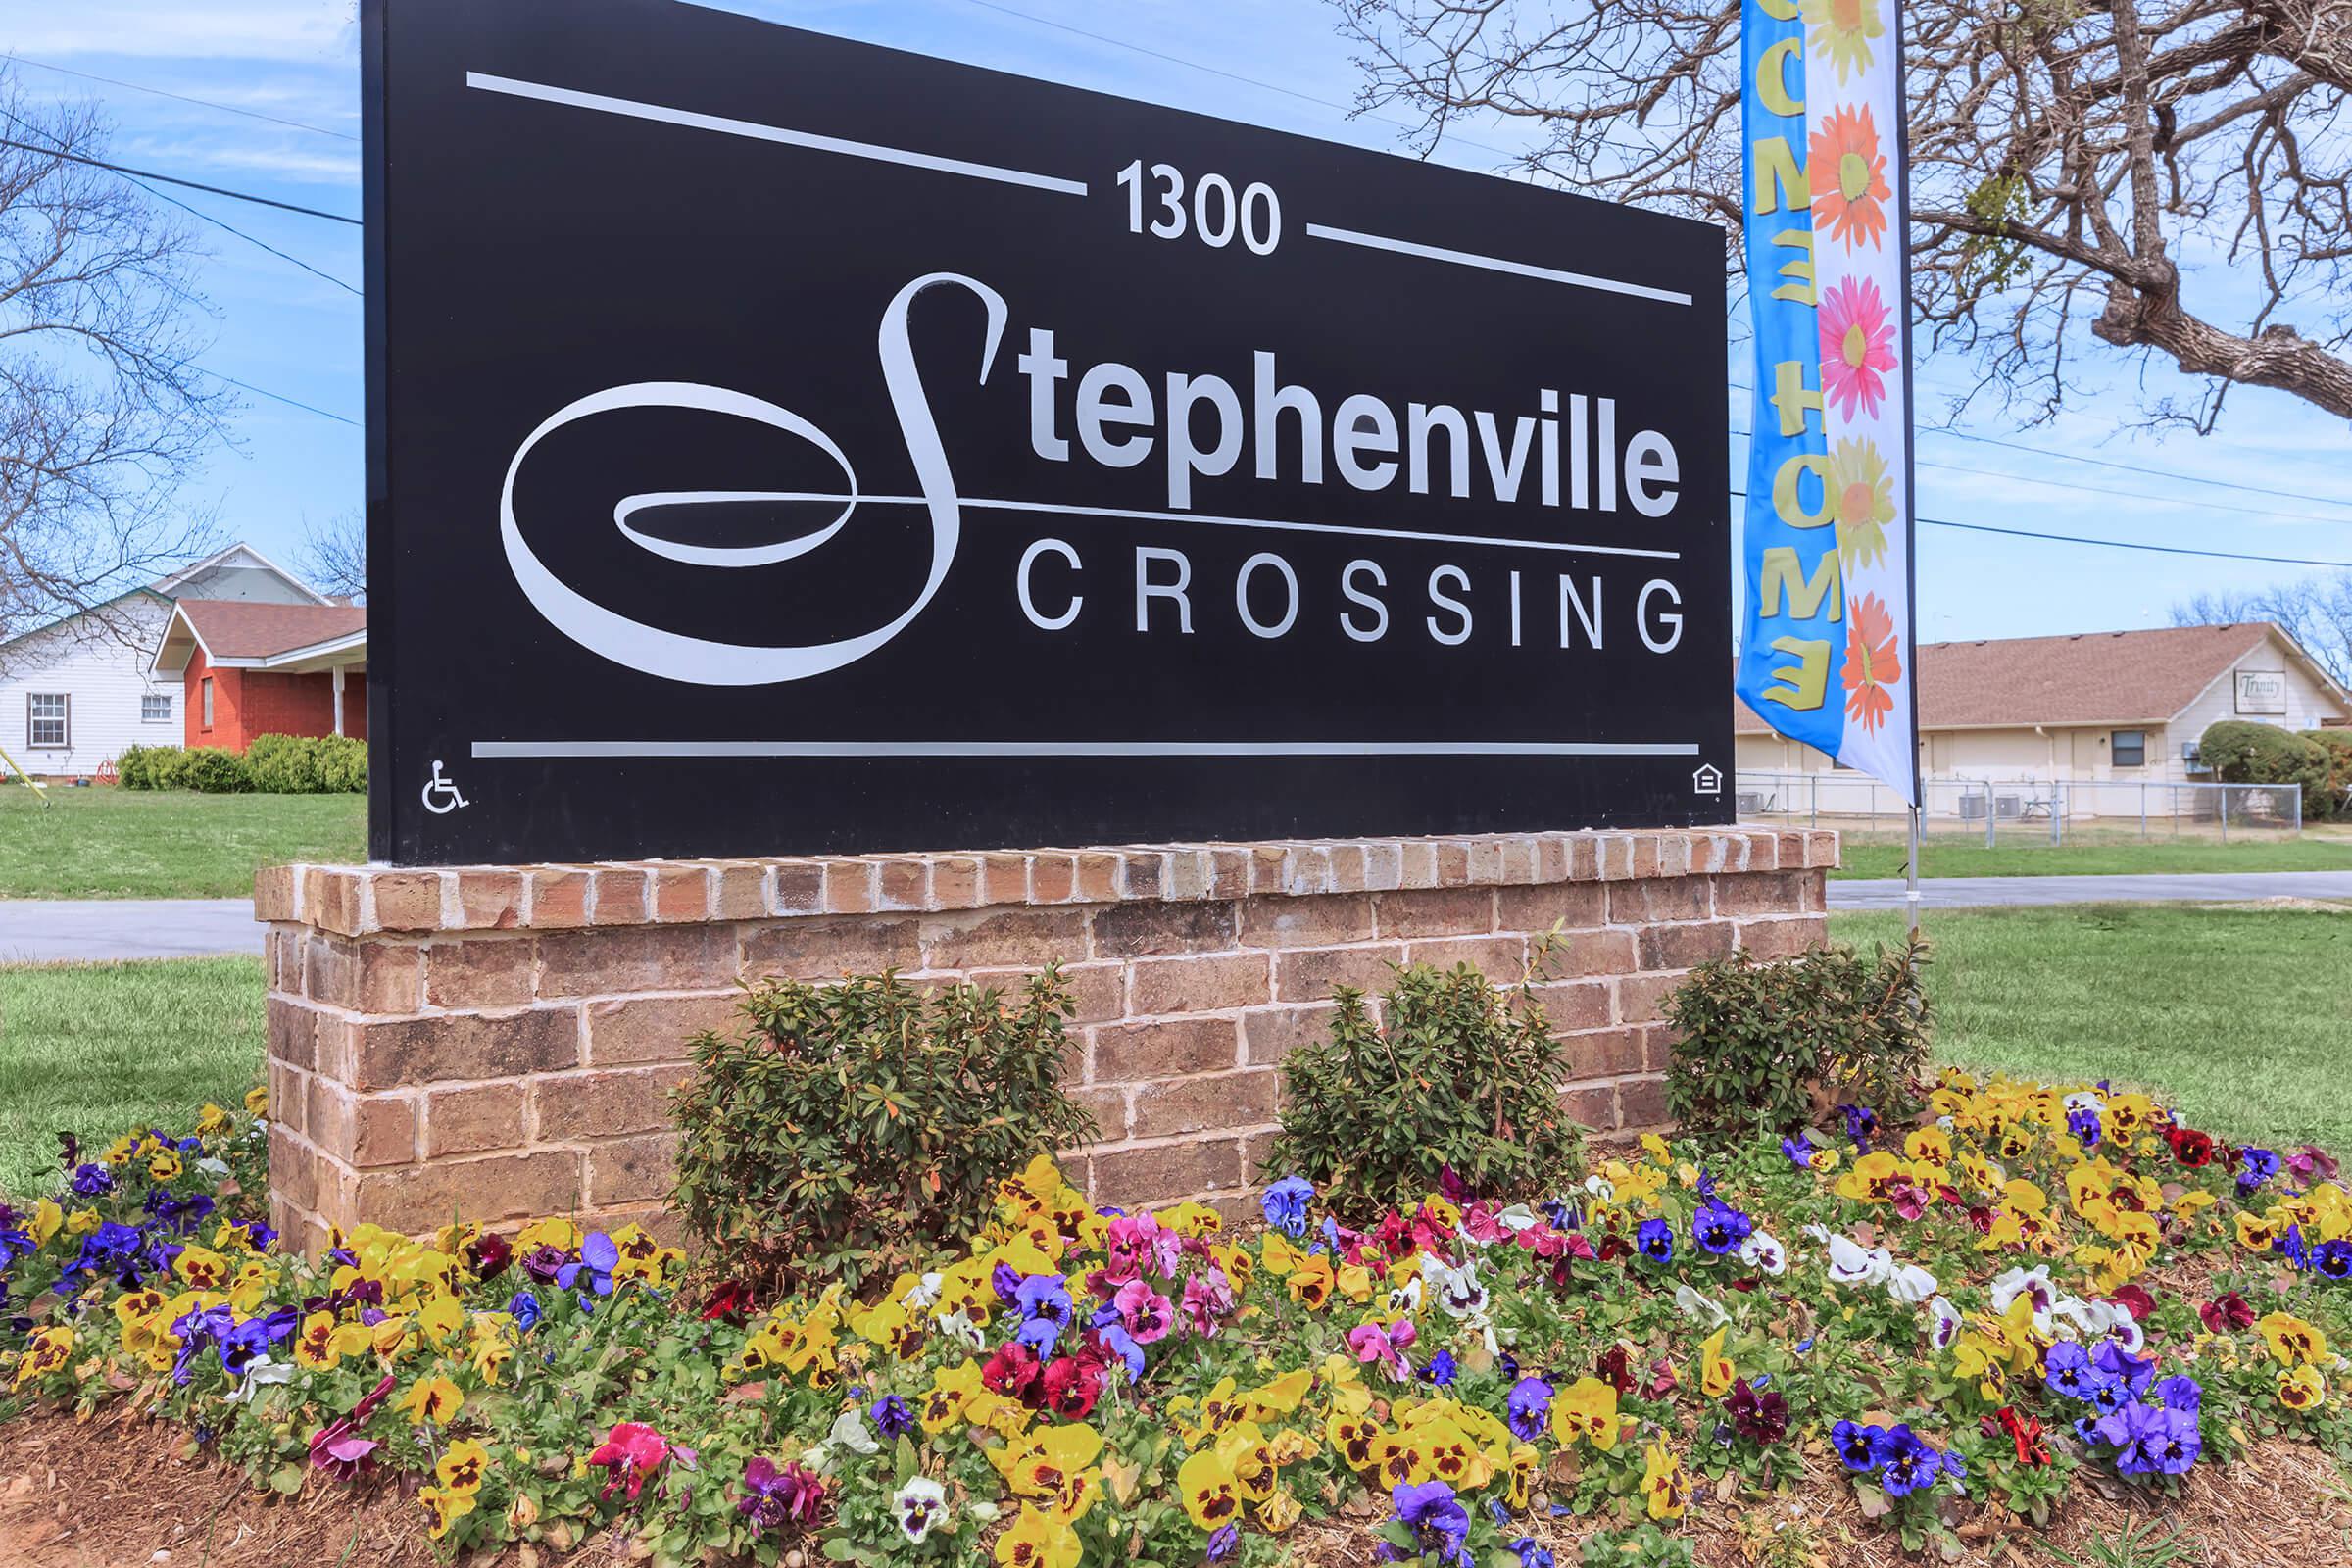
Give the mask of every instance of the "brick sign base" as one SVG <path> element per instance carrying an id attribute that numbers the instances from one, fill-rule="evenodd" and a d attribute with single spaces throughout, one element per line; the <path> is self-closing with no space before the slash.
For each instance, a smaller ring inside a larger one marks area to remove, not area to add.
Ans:
<path id="1" fill-rule="evenodd" d="M 1276 1123 L 1278 1061 L 1325 1026 L 1335 983 L 1380 988 L 1392 962 L 1473 963 L 1500 983 L 1519 979 L 1535 935 L 1564 929 L 1539 993 L 1572 1052 L 1563 1098 L 1579 1120 L 1607 1131 L 1661 1123 L 1668 1036 L 1658 1005 L 1690 965 L 1741 949 L 1776 957 L 1821 944 L 1834 833 L 1725 829 L 797 859 L 639 862 L 409 870 L 302 865 L 268 868 L 257 878 L 256 917 L 268 923 L 271 1212 L 279 1231 L 316 1250 L 331 1226 L 372 1222 L 416 1233 L 464 1216 L 487 1222 L 569 1212 L 607 1224 L 658 1215 L 672 1176 L 665 1095 L 682 1077 L 691 1034 L 733 1027 L 740 983 L 769 974 L 818 979 L 893 966 L 913 979 L 1007 985 L 1058 958 L 1078 998 L 1066 1077 L 1102 1136 L 1067 1165 L 1099 1202 L 1236 1198 L 1250 1187 Z"/>

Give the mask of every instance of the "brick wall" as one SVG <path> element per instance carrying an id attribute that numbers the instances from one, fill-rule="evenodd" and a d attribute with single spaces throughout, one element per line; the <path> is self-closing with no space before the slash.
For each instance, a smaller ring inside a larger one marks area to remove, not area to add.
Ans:
<path id="1" fill-rule="evenodd" d="M 1391 962 L 1475 963 L 1500 983 L 1518 979 L 1536 934 L 1566 931 L 1540 992 L 1575 1064 L 1562 1096 L 1580 1120 L 1606 1130 L 1658 1124 L 1669 1038 L 1656 1009 L 1685 968 L 1738 949 L 1783 956 L 1824 940 L 1824 874 L 1837 856 L 1834 833 L 1695 830 L 989 854 L 404 870 L 290 865 L 261 872 L 256 914 L 269 925 L 272 1214 L 278 1228 L 315 1246 L 330 1222 L 430 1228 L 460 1209 L 484 1221 L 573 1210 L 613 1222 L 658 1211 L 672 1174 L 664 1094 L 684 1075 L 685 1040 L 700 1029 L 732 1027 L 738 981 L 768 974 L 819 979 L 893 966 L 919 980 L 1010 984 L 1048 960 L 1062 960 L 1078 1001 L 1066 1077 L 1101 1127 L 1101 1141 L 1068 1163 L 1098 1201 L 1138 1202 L 1238 1196 L 1250 1186 L 1276 1122 L 1278 1061 L 1323 1027 L 1334 983 L 1379 986 Z"/>
<path id="2" fill-rule="evenodd" d="M 335 733 L 331 673 L 289 673 L 212 666 L 200 648 L 192 655 L 182 681 L 185 745 L 220 747 L 241 752 L 259 735 L 325 736 Z M 368 738 L 366 673 L 355 671 L 346 673 L 343 733 L 359 740 Z M 214 724 L 203 723 L 202 682 L 208 677 L 214 684 Z"/>

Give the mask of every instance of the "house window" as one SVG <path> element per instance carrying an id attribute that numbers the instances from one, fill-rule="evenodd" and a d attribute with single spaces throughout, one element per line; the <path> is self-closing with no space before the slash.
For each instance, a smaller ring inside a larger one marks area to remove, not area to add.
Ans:
<path id="1" fill-rule="evenodd" d="M 201 682 L 202 728 L 209 730 L 214 726 L 214 679 L 207 675 Z"/>
<path id="2" fill-rule="evenodd" d="M 70 745 L 70 695 L 61 693 L 27 693 L 27 746 L 38 749 L 67 749 Z"/>
<path id="3" fill-rule="evenodd" d="M 2146 763 L 2146 732 L 2139 730 L 2118 730 L 2111 734 L 2111 763 L 2117 767 L 2140 767 Z"/>
<path id="4" fill-rule="evenodd" d="M 172 720 L 173 711 L 172 697 L 167 693 L 144 693 L 141 699 L 141 719 L 145 722 L 168 722 Z"/>

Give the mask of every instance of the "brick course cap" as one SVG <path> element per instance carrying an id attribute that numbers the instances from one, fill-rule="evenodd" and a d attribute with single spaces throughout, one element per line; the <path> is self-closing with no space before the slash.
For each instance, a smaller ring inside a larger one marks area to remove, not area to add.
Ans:
<path id="1" fill-rule="evenodd" d="M 1404 839 L 1124 846 L 976 854 L 966 851 L 891 855 L 407 868 L 300 863 L 263 868 L 255 880 L 256 919 L 264 923 L 298 922 L 337 935 L 578 927 L 590 908 L 597 927 L 745 918 L 735 904 L 747 888 L 772 888 L 781 906 L 790 889 L 824 887 L 823 910 L 850 914 L 881 909 L 935 913 L 1000 906 L 1224 901 L 1240 895 L 1304 898 L 1389 889 L 1518 887 L 1835 866 L 1837 834 L 1732 826 Z M 818 911 L 810 902 L 771 910 L 780 915 Z M 971 874 L 976 859 L 992 868 L 985 878 Z"/>

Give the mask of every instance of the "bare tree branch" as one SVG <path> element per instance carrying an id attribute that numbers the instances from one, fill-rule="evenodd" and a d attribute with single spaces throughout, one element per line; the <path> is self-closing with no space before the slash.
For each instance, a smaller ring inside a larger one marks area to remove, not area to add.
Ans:
<path id="1" fill-rule="evenodd" d="M 2158 358 L 2214 384 L 2193 415 L 2157 402 L 2153 416 L 2210 422 L 2230 385 L 2275 387 L 2352 420 L 2352 294 L 2340 265 L 2352 254 L 2352 0 L 2019 0 L 1995 6 L 1916 0 L 1907 8 L 1915 304 L 1936 346 L 1975 356 L 1982 379 L 1951 413 L 1984 396 L 2044 419 L 2071 395 L 2065 335 L 2084 318 L 2098 341 Z M 1523 167 L 1574 190 L 1715 220 L 1728 226 L 1727 267 L 1741 263 L 1739 0 L 1331 0 L 1363 52 L 1362 107 L 1400 106 L 1420 116 L 1409 139 L 1426 153 L 1461 115 L 1497 113 L 1534 130 Z M 1803 0 L 1808 23 L 1828 17 L 1833 0 Z"/>
<path id="2" fill-rule="evenodd" d="M 367 591 L 367 557 L 365 524 L 362 513 L 355 509 L 343 512 L 322 524 L 304 519 L 304 536 L 296 564 L 311 586 L 322 593 L 355 604 L 365 604 Z"/>
<path id="3" fill-rule="evenodd" d="M 219 440 L 232 402 L 191 367 L 205 311 L 191 284 L 196 252 L 189 235 L 119 176 L 43 152 L 0 148 L 0 639 L 77 613 L 85 636 L 129 636 L 138 623 L 119 596 L 211 548 L 212 519 L 182 508 L 178 488 Z M 12 139 L 88 158 L 106 157 L 104 126 L 87 106 L 33 106 L 0 62 L 0 119 Z"/>

